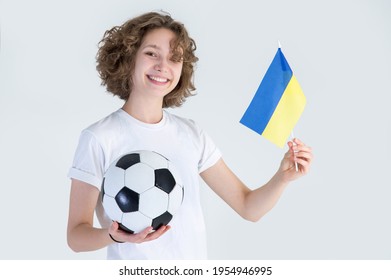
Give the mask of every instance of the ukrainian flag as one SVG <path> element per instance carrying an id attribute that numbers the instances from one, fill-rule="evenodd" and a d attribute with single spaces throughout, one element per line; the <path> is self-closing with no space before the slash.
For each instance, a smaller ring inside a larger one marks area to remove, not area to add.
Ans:
<path id="1" fill-rule="evenodd" d="M 281 50 L 281 48 L 279 48 L 260 85 L 251 102 L 239 123 L 241 123 L 264 137 L 281 148 L 285 145 L 287 140 L 295 125 L 299 119 L 304 109 L 306 103 L 306 99 L 299 84 Z"/>

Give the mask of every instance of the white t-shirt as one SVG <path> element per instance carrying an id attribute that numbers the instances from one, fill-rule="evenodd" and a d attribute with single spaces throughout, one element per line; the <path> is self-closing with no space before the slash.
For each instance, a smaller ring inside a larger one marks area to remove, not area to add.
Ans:
<path id="1" fill-rule="evenodd" d="M 172 162 L 180 174 L 184 187 L 184 199 L 180 208 L 169 224 L 172 228 L 158 239 L 140 244 L 126 243 L 115 243 L 108 246 L 107 259 L 206 259 L 206 237 L 204 220 L 200 203 L 199 186 L 200 181 L 199 173 L 214 165 L 221 158 L 221 153 L 206 133 L 202 130 L 191 120 L 185 119 L 164 111 L 162 120 L 156 124 L 148 124 L 135 119 L 123 110 L 119 109 L 103 119 L 95 123 L 82 131 L 74 158 L 73 164 L 68 173 L 68 177 L 80 180 L 96 187 L 100 190 L 105 171 L 114 160 L 127 153 L 138 150 L 151 150 L 161 154 Z M 96 215 L 102 227 L 108 227 L 111 221 L 104 211 L 100 199 L 96 207 Z"/>

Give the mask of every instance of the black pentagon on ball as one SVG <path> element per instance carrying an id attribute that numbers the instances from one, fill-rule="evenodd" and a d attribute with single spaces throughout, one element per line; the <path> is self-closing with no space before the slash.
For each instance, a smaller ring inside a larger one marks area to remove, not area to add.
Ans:
<path id="1" fill-rule="evenodd" d="M 152 224 L 153 229 L 156 230 L 161 227 L 161 226 L 166 225 L 170 222 L 173 216 L 168 212 L 166 212 L 161 215 L 153 219 Z"/>
<path id="2" fill-rule="evenodd" d="M 153 172 L 155 172 L 155 186 L 167 193 L 170 193 L 173 189 L 175 187 L 176 183 L 175 179 L 172 174 L 168 169 L 157 169 Z"/>
<path id="3" fill-rule="evenodd" d="M 115 197 L 115 199 L 120 209 L 125 213 L 131 212 L 138 211 L 139 207 L 139 194 L 130 189 L 126 187 L 124 187 L 119 191 Z"/>
<path id="4" fill-rule="evenodd" d="M 137 153 L 131 153 L 133 154 L 129 154 L 125 155 L 118 160 L 116 164 L 116 166 L 125 170 L 132 166 L 132 165 L 136 164 L 140 162 L 140 155 Z"/>

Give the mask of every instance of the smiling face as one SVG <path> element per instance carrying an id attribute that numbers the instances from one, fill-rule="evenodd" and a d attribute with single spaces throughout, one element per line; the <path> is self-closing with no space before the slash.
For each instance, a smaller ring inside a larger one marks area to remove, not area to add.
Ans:
<path id="1" fill-rule="evenodd" d="M 175 34 L 170 30 L 163 28 L 159 28 L 151 31 L 146 34 L 136 55 L 135 60 L 135 68 L 132 76 L 133 88 L 131 95 L 136 95 L 151 98 L 161 98 L 161 99 L 175 88 L 178 83 L 181 76 L 183 61 L 179 61 L 173 60 L 173 55 L 170 43 L 175 39 Z"/>

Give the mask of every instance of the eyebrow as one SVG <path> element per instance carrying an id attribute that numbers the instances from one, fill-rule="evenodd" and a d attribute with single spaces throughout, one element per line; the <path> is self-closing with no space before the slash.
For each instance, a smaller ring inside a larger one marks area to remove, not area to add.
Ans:
<path id="1" fill-rule="evenodd" d="M 161 48 L 159 46 L 152 44 L 150 44 L 145 46 L 144 45 L 143 49 L 148 48 L 148 47 L 160 50 Z"/>

